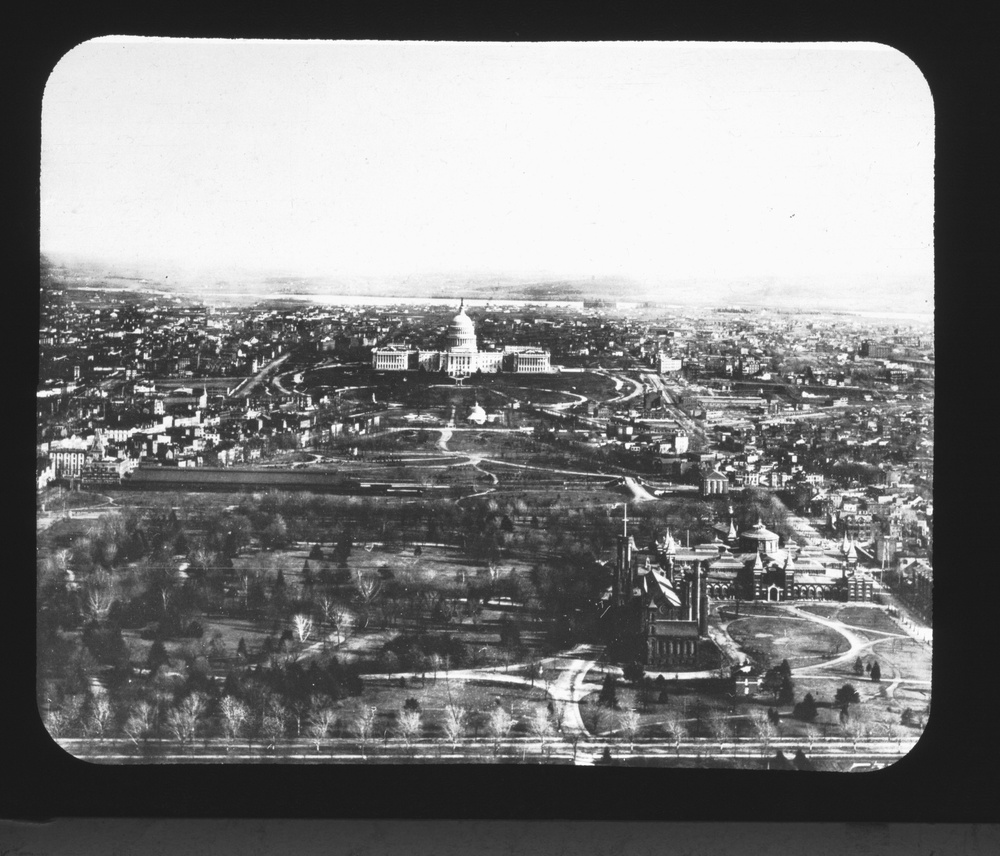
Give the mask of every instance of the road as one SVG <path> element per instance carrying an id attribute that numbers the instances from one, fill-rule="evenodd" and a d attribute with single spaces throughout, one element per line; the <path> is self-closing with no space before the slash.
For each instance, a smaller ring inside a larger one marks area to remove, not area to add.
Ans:
<path id="1" fill-rule="evenodd" d="M 671 387 L 657 374 L 649 373 L 642 375 L 643 381 L 648 383 L 659 392 L 664 400 L 664 406 L 672 419 L 691 436 L 702 442 L 708 448 L 708 439 L 702 426 L 695 420 L 682 410 L 676 402 L 676 390 Z"/>
<path id="2" fill-rule="evenodd" d="M 57 743 L 72 756 L 100 763 L 207 763 L 260 761 L 312 763 L 405 763 L 417 758 L 428 758 L 440 763 L 487 763 L 496 759 L 511 762 L 596 765 L 607 747 L 616 761 L 642 760 L 668 766 L 695 761 L 736 761 L 762 763 L 780 750 L 787 756 L 800 749 L 811 759 L 829 759 L 843 762 L 845 767 L 866 762 L 890 764 L 902 757 L 918 742 L 914 739 L 866 739 L 855 742 L 838 738 L 796 739 L 720 741 L 710 738 L 691 738 L 676 743 L 668 738 L 624 741 L 565 734 L 549 736 L 542 747 L 537 737 L 508 738 L 500 742 L 496 755 L 492 737 L 462 738 L 455 747 L 449 741 L 422 738 L 408 742 L 396 737 L 370 739 L 364 746 L 355 738 L 325 738 L 317 742 L 307 739 L 283 739 L 270 746 L 232 742 L 224 738 L 201 739 L 183 747 L 172 741 L 151 739 L 138 746 L 130 739 L 57 739 Z"/>
<path id="3" fill-rule="evenodd" d="M 560 676 L 548 686 L 548 694 L 555 701 L 562 703 L 563 707 L 562 730 L 564 734 L 586 735 L 586 730 L 580 713 L 579 702 L 594 689 L 583 685 L 586 674 L 595 666 L 603 649 L 592 645 L 577 645 L 566 655 L 556 658 L 554 662 L 561 667 Z M 553 661 L 543 661 L 543 667 L 548 663 Z"/>
<path id="4" fill-rule="evenodd" d="M 783 610 L 800 619 L 820 624 L 838 632 L 848 640 L 850 646 L 848 650 L 834 658 L 820 663 L 793 669 L 792 674 L 796 677 L 823 669 L 845 665 L 852 665 L 859 655 L 870 653 L 873 645 L 886 638 L 893 638 L 893 634 L 866 628 L 854 628 L 839 621 L 827 618 L 790 606 L 784 605 Z M 856 629 L 871 634 L 877 634 L 879 638 L 870 640 L 864 639 L 852 631 Z M 900 633 L 897 638 L 905 638 Z"/>
<path id="5" fill-rule="evenodd" d="M 266 365 L 252 378 L 248 378 L 235 387 L 228 397 L 232 398 L 241 397 L 247 395 L 270 374 L 289 358 L 290 353 L 286 353 L 277 358 Z"/>
<path id="6" fill-rule="evenodd" d="M 625 487 L 630 491 L 634 500 L 639 501 L 655 500 L 656 498 L 632 477 L 627 476 L 623 479 Z"/>

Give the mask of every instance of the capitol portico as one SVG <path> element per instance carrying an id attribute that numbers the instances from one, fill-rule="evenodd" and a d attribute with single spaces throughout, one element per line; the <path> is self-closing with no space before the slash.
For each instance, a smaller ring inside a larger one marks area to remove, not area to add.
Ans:
<path id="1" fill-rule="evenodd" d="M 449 324 L 446 339 L 446 348 L 442 351 L 424 351 L 406 347 L 392 346 L 373 349 L 372 366 L 379 371 L 439 371 L 454 377 L 463 377 L 479 372 L 543 373 L 552 371 L 549 352 L 538 348 L 528 347 L 505 347 L 503 351 L 479 351 L 474 322 L 466 313 L 463 300 L 458 311 Z"/>

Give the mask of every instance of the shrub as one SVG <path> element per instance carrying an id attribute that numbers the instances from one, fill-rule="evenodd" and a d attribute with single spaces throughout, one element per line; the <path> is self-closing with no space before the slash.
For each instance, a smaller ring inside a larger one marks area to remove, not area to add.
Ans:
<path id="1" fill-rule="evenodd" d="M 811 722 L 815 720 L 818 714 L 817 705 L 811 693 L 807 693 L 802 701 L 795 705 L 793 711 L 793 715 L 796 719 L 807 722 Z"/>
<path id="2" fill-rule="evenodd" d="M 623 676 L 626 681 L 634 684 L 640 682 L 644 676 L 644 668 L 640 662 L 634 662 L 625 666 L 623 670 Z"/>

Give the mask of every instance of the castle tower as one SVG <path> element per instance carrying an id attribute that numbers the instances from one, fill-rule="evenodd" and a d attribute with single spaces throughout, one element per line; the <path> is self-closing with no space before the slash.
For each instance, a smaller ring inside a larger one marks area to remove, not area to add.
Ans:
<path id="1" fill-rule="evenodd" d="M 858 561 L 858 557 L 855 545 L 853 539 L 852 539 L 845 555 L 846 560 L 849 566 L 856 567 Z"/>
<path id="2" fill-rule="evenodd" d="M 634 583 L 633 574 L 633 552 L 636 546 L 632 537 L 624 534 L 617 537 L 617 554 L 616 558 L 615 593 L 616 604 L 621 607 L 630 600 Z"/>
<path id="3" fill-rule="evenodd" d="M 757 551 L 752 569 L 753 589 L 755 599 L 761 599 L 764 594 L 763 582 L 764 568 L 761 553 Z"/>
<path id="4" fill-rule="evenodd" d="M 697 591 L 699 611 L 697 616 L 699 636 L 708 636 L 708 600 L 705 569 L 700 566 L 696 568 Z"/>

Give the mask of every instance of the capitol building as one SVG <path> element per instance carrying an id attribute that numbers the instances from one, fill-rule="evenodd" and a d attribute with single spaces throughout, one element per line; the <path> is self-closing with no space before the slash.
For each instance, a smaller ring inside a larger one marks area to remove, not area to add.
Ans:
<path id="1" fill-rule="evenodd" d="M 505 347 L 503 351 L 479 351 L 474 323 L 466 313 L 463 299 L 458 312 L 449 323 L 445 351 L 429 351 L 397 346 L 374 348 L 372 354 L 372 367 L 379 371 L 439 371 L 454 377 L 463 377 L 479 372 L 544 373 L 552 371 L 549 352 L 535 347 Z"/>

